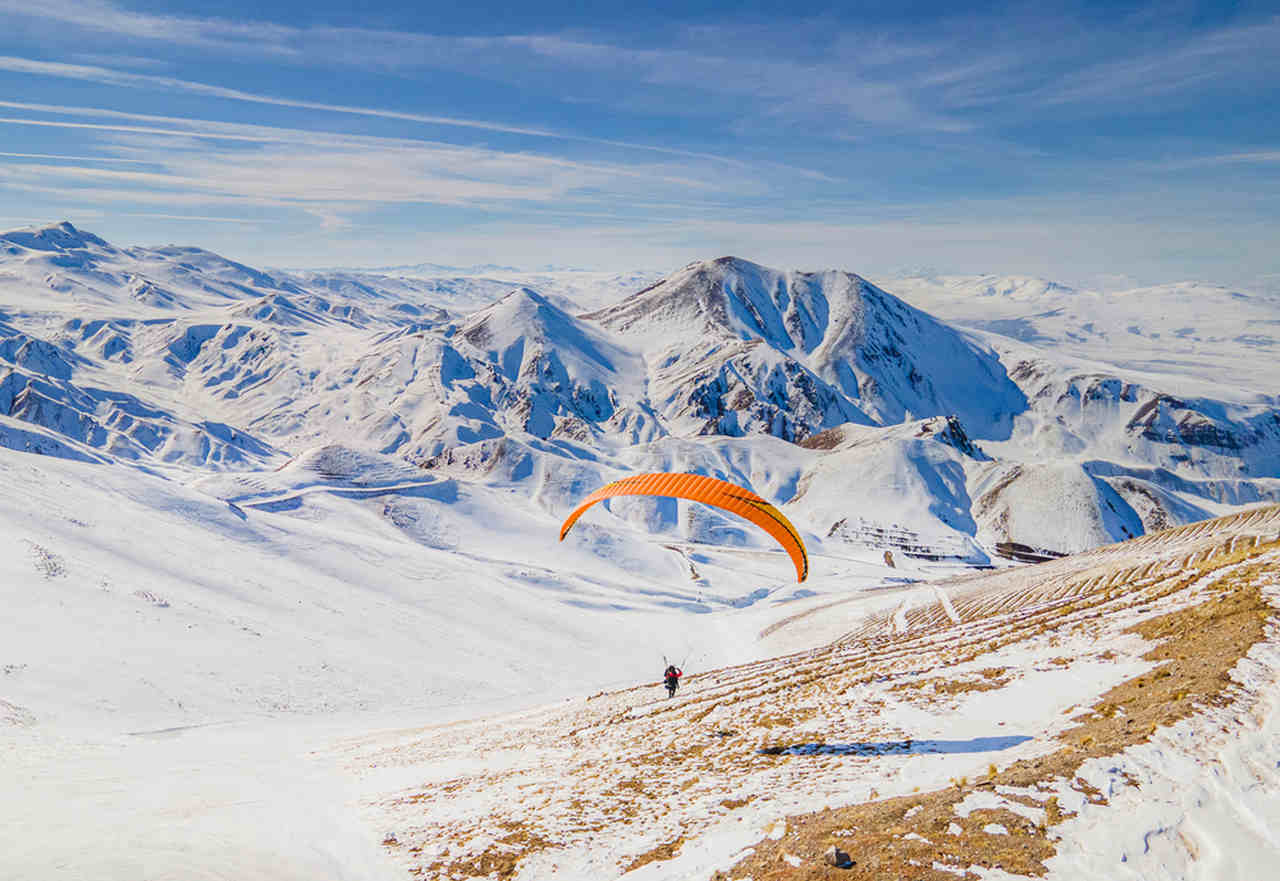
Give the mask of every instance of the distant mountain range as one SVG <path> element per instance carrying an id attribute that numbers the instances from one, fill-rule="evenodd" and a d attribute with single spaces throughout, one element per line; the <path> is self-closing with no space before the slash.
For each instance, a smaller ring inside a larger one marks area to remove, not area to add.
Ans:
<path id="1" fill-rule="evenodd" d="M 581 492 L 631 470 L 686 469 L 737 481 L 778 502 L 816 548 L 879 544 L 986 565 L 1005 541 L 1058 552 L 1076 551 L 1280 497 L 1280 359 L 1275 358 L 1280 309 L 1276 301 L 1205 284 L 1170 285 L 1103 296 L 1034 278 L 901 278 L 892 292 L 849 272 L 783 272 L 733 257 L 697 262 L 670 274 L 517 273 L 501 266 L 453 276 L 447 267 L 289 272 L 257 270 L 195 247 L 121 248 L 65 223 L 0 234 L 0 445 L 33 453 L 144 468 L 216 490 L 219 474 L 267 472 L 321 448 L 398 461 L 469 484 L 506 487 L 558 517 Z M 759 539 L 727 519 L 681 516 L 656 501 L 612 505 L 612 517 L 674 538 L 751 544 Z"/>

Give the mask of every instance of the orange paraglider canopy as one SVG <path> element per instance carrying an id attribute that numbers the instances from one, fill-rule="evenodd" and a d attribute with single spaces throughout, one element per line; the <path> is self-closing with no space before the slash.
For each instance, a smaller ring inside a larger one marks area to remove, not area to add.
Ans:
<path id="1" fill-rule="evenodd" d="M 621 495 L 641 495 L 683 498 L 711 505 L 733 513 L 757 525 L 779 542 L 794 564 L 799 582 L 804 582 L 808 573 L 807 552 L 799 534 L 794 527 L 777 508 L 749 490 L 726 481 L 700 475 L 683 473 L 648 473 L 633 476 L 607 484 L 589 495 L 565 520 L 560 530 L 560 540 L 564 539 L 579 517 L 592 505 L 602 500 Z"/>

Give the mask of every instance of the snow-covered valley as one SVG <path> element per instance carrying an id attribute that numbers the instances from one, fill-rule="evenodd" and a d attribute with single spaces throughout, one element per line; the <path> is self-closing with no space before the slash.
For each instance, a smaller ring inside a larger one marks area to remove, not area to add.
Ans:
<path id="1" fill-rule="evenodd" d="M 288 272 L 257 270 L 195 248 L 121 248 L 67 224 L 0 234 L 0 597 L 0 785 L 0 878 L 598 878 L 823 877 L 815 825 L 786 818 L 932 791 L 1058 753 L 1072 718 L 1156 667 L 1142 622 L 1255 590 L 1254 620 L 1275 602 L 1280 419 L 1271 349 L 1280 305 L 1264 297 L 1183 284 L 1107 298 L 1020 280 L 904 280 L 899 291 L 846 272 L 782 272 L 732 257 L 699 262 L 672 273 L 451 272 L 439 267 Z M 1278 849 L 1266 821 L 1280 814 L 1276 772 L 1255 757 L 1277 747 L 1276 631 L 1268 618 L 1253 643 L 1184 650 L 1240 683 L 1220 695 L 1193 678 L 1146 740 L 1114 736 L 1077 771 L 1112 807 L 1047 771 L 1034 781 L 1060 800 L 1066 820 L 1050 823 L 1041 804 L 1028 853 L 1056 840 L 1050 876 L 1243 878 Z M 805 539 L 813 573 L 798 585 L 787 557 L 768 537 L 718 510 L 671 499 L 616 499 L 593 510 L 561 545 L 558 523 L 582 496 L 612 479 L 642 471 L 690 471 L 741 483 L 778 505 Z M 1206 796 L 1156 818 L 1141 796 L 1173 787 L 1160 762 L 1203 777 Z M 992 877 L 980 849 L 954 852 L 930 872 Z M 1033 783 L 992 779 L 990 793 L 1018 796 L 980 810 L 1021 812 Z M 672 702 L 653 683 L 666 656 L 691 674 Z M 1241 813 L 1244 832 L 1225 832 L 1204 805 Z"/>

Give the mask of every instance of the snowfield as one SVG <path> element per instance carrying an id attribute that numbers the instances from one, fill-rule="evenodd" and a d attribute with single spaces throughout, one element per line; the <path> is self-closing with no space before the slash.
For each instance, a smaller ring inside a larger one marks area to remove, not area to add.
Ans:
<path id="1" fill-rule="evenodd" d="M 1011 877 L 1254 878 L 1277 859 L 1277 605 L 1280 510 L 1280 415 L 1266 354 L 1280 306 L 1266 297 L 1187 283 L 1105 296 L 1035 279 L 909 278 L 877 285 L 849 272 L 784 272 L 726 256 L 664 274 L 409 267 L 266 272 L 193 247 L 121 248 L 68 224 L 0 233 L 0 789 L 0 881 L 38 879 L 718 879 Z M 777 504 L 805 538 L 813 574 L 800 585 L 784 552 L 752 526 L 713 509 L 671 499 L 616 499 L 593 508 L 560 544 L 559 522 L 583 495 L 611 480 L 640 471 L 690 471 L 738 482 Z M 682 689 L 669 701 L 657 681 L 666 659 L 686 668 Z"/>

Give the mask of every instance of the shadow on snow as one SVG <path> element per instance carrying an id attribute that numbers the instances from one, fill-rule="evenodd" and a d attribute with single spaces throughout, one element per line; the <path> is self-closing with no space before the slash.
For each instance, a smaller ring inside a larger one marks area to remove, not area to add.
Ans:
<path id="1" fill-rule="evenodd" d="M 1007 749 L 1031 740 L 1031 736 L 1019 735 L 980 737 L 963 740 L 911 740 L 853 743 L 808 743 L 762 748 L 757 753 L 768 755 L 829 755 L 878 756 L 894 754 L 981 753 Z"/>

